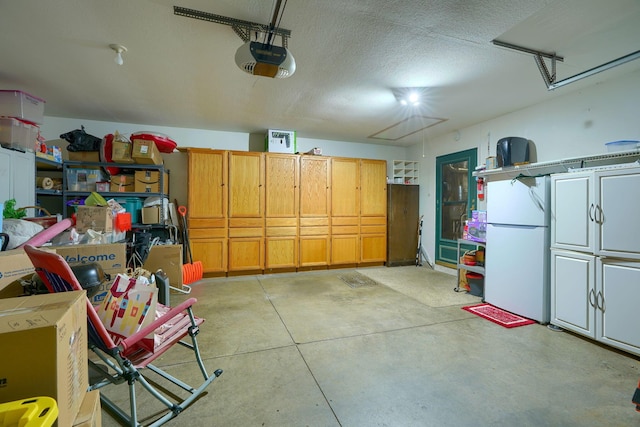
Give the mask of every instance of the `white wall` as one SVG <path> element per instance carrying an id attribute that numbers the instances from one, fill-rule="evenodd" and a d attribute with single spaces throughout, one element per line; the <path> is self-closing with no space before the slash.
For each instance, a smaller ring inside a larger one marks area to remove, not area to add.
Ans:
<path id="1" fill-rule="evenodd" d="M 298 152 L 305 152 L 314 147 L 320 147 L 324 155 L 381 159 L 387 160 L 389 177 L 393 160 L 420 159 L 420 213 L 424 214 L 423 243 L 433 260 L 435 251 L 435 159 L 439 156 L 472 148 L 478 148 L 478 164 L 483 164 L 487 155 L 495 155 L 495 146 L 498 139 L 508 136 L 522 136 L 534 142 L 537 153 L 537 161 L 548 161 L 571 157 L 600 154 L 606 152 L 604 143 L 622 139 L 640 139 L 640 71 L 555 98 L 549 101 L 431 139 L 427 132 L 424 142 L 408 148 L 304 138 L 298 137 Z M 61 134 L 84 125 L 87 132 L 99 137 L 117 130 L 124 134 L 143 130 L 161 132 L 172 138 L 182 147 L 202 147 L 248 151 L 250 134 L 246 133 L 202 130 L 82 120 L 67 118 L 45 117 L 41 130 L 47 140 L 58 139 Z"/>
<path id="2" fill-rule="evenodd" d="M 567 158 L 602 154 L 606 152 L 605 143 L 622 139 L 640 140 L 640 71 L 639 71 L 574 92 L 528 108 L 524 109 L 432 139 L 427 136 L 424 144 L 418 144 L 408 149 L 408 158 L 420 158 L 420 212 L 425 215 L 423 233 L 424 245 L 433 260 L 435 252 L 435 160 L 439 156 L 472 148 L 478 148 L 478 164 L 484 164 L 488 155 L 495 156 L 496 143 L 501 137 L 514 136 L 526 137 L 535 144 L 538 162 L 557 160 Z M 478 208 L 482 209 L 484 204 L 480 204 Z"/>
<path id="3" fill-rule="evenodd" d="M 132 124 L 108 122 L 52 117 L 46 116 L 41 127 L 41 134 L 47 141 L 58 140 L 60 135 L 69 131 L 77 129 L 84 125 L 86 132 L 100 138 L 107 134 L 117 131 L 125 135 L 140 131 L 147 131 L 163 133 L 175 141 L 179 147 L 194 147 L 230 150 L 249 151 L 251 134 L 246 133 L 152 126 L 141 124 Z M 324 156 L 335 156 L 387 160 L 389 174 L 394 160 L 406 159 L 406 148 L 380 145 L 304 138 L 297 137 L 297 148 L 299 152 L 304 153 L 315 147 L 320 147 Z M 59 145 L 66 147 L 67 143 L 63 141 L 58 141 Z M 263 148 L 263 143 L 259 143 L 259 147 Z"/>

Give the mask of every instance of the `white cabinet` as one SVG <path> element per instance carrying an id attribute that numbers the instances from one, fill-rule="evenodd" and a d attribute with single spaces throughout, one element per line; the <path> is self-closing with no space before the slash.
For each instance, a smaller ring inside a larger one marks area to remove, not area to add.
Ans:
<path id="1" fill-rule="evenodd" d="M 596 288 L 594 294 L 596 306 L 596 339 L 610 345 L 635 354 L 640 355 L 640 330 L 637 326 L 637 318 L 640 306 L 640 262 L 636 262 L 604 258 L 597 258 L 597 273 Z"/>
<path id="2" fill-rule="evenodd" d="M 35 157 L 33 153 L 16 151 L 0 147 L 0 181 L 2 184 L 0 187 L 0 201 L 3 202 L 10 199 L 16 199 L 16 208 L 35 205 Z M 26 215 L 33 216 L 33 210 L 29 210 Z"/>
<path id="3" fill-rule="evenodd" d="M 592 173 L 572 173 L 568 174 L 552 175 L 551 180 L 552 193 L 551 204 L 551 246 L 559 248 L 589 252 L 594 252 L 592 222 L 589 217 L 590 209 L 593 205 Z"/>
<path id="4" fill-rule="evenodd" d="M 551 250 L 551 257 L 550 277 L 551 291 L 550 301 L 551 305 L 551 323 L 595 339 L 595 289 L 596 279 L 595 256 L 583 253 L 557 250 Z"/>
<path id="5" fill-rule="evenodd" d="M 551 182 L 552 192 L 551 213 L 551 323 L 628 352 L 640 355 L 640 328 L 636 327 L 634 320 L 640 307 L 640 243 L 633 228 L 633 215 L 640 210 L 640 168 L 622 167 L 553 175 Z"/>
<path id="6" fill-rule="evenodd" d="M 596 257 L 583 253 L 559 250 L 551 250 L 551 323 L 617 348 L 640 355 L 640 328 L 636 327 L 633 320 L 637 315 L 640 304 L 640 262 Z"/>
<path id="7" fill-rule="evenodd" d="M 633 214 L 640 211 L 640 168 L 617 168 L 613 169 L 552 175 L 551 183 L 553 195 L 551 205 L 551 247 L 592 253 L 599 256 L 611 256 L 632 259 L 640 259 L 640 242 L 633 231 Z"/>

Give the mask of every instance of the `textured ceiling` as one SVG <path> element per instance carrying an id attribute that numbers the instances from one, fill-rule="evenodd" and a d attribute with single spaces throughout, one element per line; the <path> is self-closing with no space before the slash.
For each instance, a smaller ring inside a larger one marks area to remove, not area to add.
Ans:
<path id="1" fill-rule="evenodd" d="M 640 61 L 634 61 L 554 91 L 548 91 L 530 55 L 494 46 L 491 41 L 496 39 L 564 56 L 564 62 L 558 63 L 559 80 L 637 50 L 640 37 L 640 1 L 636 0 L 426 0 L 330 0 L 316 1 L 288 0 L 280 26 L 292 31 L 288 46 L 297 63 L 297 72 L 284 80 L 246 75 L 235 65 L 234 56 L 242 41 L 229 26 L 173 15 L 173 5 L 268 25 L 274 2 L 266 0 L 59 0 L 0 0 L 0 89 L 20 89 L 45 99 L 47 116 L 178 127 L 264 133 L 267 128 L 296 129 L 301 137 L 405 146 L 513 111 L 640 68 Z M 398 104 L 391 90 L 397 87 L 427 87 L 428 101 L 416 110 L 407 111 Z M 389 129 L 400 129 L 410 116 L 446 119 L 434 125 L 400 138 L 379 138 Z M 122 67 L 115 65 L 109 43 L 121 43 L 128 48 Z"/>

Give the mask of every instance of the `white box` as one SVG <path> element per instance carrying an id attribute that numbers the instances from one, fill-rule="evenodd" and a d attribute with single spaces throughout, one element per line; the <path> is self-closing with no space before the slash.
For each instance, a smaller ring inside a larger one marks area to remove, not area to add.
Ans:
<path id="1" fill-rule="evenodd" d="M 284 153 L 290 153 L 292 154 L 297 152 L 296 141 L 296 131 L 268 129 L 265 140 L 265 151 L 269 152 Z"/>

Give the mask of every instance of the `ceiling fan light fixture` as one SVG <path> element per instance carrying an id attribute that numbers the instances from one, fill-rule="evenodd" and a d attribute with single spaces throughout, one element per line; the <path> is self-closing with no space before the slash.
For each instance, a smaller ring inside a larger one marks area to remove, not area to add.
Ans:
<path id="1" fill-rule="evenodd" d="M 235 62 L 239 68 L 249 74 L 274 78 L 286 78 L 292 76 L 296 69 L 295 60 L 289 50 L 283 47 L 273 45 L 269 45 L 255 41 L 248 41 L 239 47 L 235 55 Z"/>

